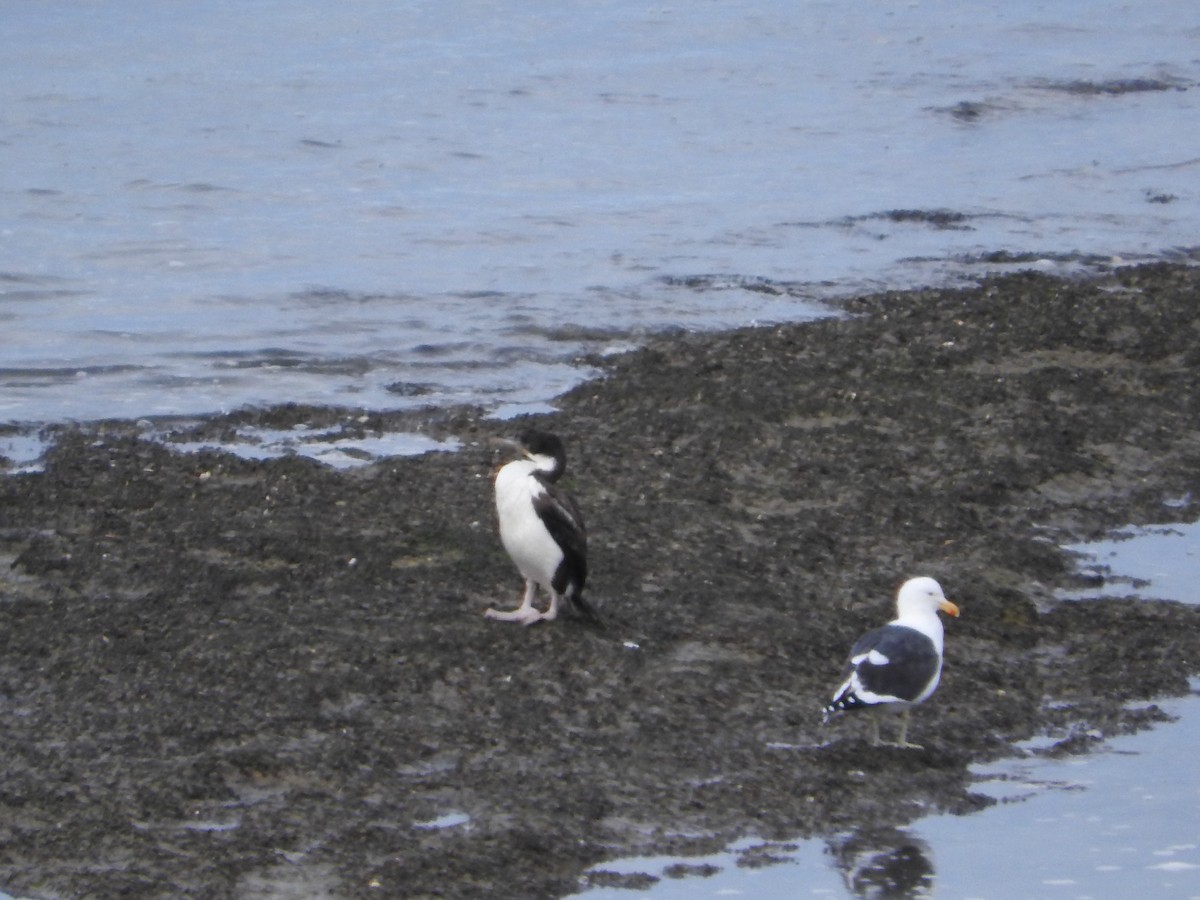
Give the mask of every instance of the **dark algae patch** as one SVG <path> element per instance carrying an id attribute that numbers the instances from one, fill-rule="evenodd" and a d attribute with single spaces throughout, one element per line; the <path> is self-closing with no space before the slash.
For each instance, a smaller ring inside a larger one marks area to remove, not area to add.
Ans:
<path id="1" fill-rule="evenodd" d="M 1200 518 L 1200 274 L 1184 266 L 1156 265 L 1077 282 L 1023 274 L 985 281 L 976 289 L 883 293 L 846 302 L 846 316 L 802 325 L 667 337 L 600 365 L 606 373 L 561 399 L 562 412 L 531 422 L 563 435 L 571 462 L 566 481 L 590 523 L 590 597 L 609 622 L 604 631 L 572 618 L 527 629 L 484 621 L 485 607 L 516 605 L 522 585 L 493 530 L 487 438 L 515 429 L 470 410 L 369 416 L 370 427 L 413 426 L 464 440 L 466 449 L 336 471 L 297 457 L 253 462 L 213 452 L 185 455 L 140 438 L 134 425 L 109 423 L 65 431 L 42 472 L 0 478 L 0 747 L 0 887 L 31 897 L 556 897 L 578 890 L 606 859 L 637 853 L 709 852 L 744 834 L 769 842 L 894 827 L 935 809 L 967 814 L 988 802 L 972 792 L 969 764 L 1009 754 L 1014 741 L 1049 733 L 1066 753 L 1158 721 L 1152 699 L 1182 692 L 1200 667 L 1200 609 L 1179 604 L 1121 600 L 1056 603 L 1054 589 L 1072 583 L 1071 562 L 1057 547 L 1129 523 Z M 820 728 L 820 711 L 854 637 L 890 616 L 894 588 L 912 573 L 936 576 L 963 614 L 947 624 L 945 673 L 937 695 L 914 713 L 910 735 L 925 751 L 869 747 L 861 719 Z M 330 413 L 292 407 L 239 416 L 304 420 Z"/>

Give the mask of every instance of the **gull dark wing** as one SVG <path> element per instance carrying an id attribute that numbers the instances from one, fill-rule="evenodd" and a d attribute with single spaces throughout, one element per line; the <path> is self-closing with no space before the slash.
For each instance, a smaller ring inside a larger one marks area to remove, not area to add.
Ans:
<path id="1" fill-rule="evenodd" d="M 907 701 L 915 700 L 925 689 L 938 669 L 939 661 L 933 642 L 925 635 L 911 628 L 894 625 L 887 625 L 867 633 L 856 643 L 851 653 L 851 658 L 864 657 L 855 665 L 849 666 L 847 671 L 856 667 L 860 683 L 864 688 L 877 695 L 894 697 Z M 887 658 L 887 663 L 877 664 L 870 659 L 873 652 Z"/>

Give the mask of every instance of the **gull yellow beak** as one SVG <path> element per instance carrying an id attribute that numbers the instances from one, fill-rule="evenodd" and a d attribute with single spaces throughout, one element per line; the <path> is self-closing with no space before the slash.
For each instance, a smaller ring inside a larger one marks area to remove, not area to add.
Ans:
<path id="1" fill-rule="evenodd" d="M 957 605 L 949 600 L 943 599 L 939 604 L 939 609 L 944 612 L 953 617 L 957 617 L 960 615 L 960 611 Z"/>

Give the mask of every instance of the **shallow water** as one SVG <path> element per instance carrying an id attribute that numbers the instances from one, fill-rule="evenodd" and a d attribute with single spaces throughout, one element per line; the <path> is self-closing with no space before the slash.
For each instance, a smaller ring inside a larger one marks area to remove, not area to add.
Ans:
<path id="1" fill-rule="evenodd" d="M 1006 900 L 1013 898 L 1103 899 L 1136 897 L 1200 898 L 1200 781 L 1194 765 L 1194 748 L 1200 741 L 1200 696 L 1159 704 L 1180 720 L 1144 733 L 1112 739 L 1098 752 L 1062 760 L 1035 757 L 980 769 L 977 790 L 1001 801 L 999 805 L 971 816 L 935 816 L 903 828 L 880 827 L 821 841 L 768 844 L 750 838 L 712 857 L 633 859 L 596 866 L 599 871 L 648 874 L 659 879 L 650 889 L 598 888 L 584 892 L 589 900 L 637 897 L 655 898 L 752 897 L 765 899 L 806 897 L 949 897 Z"/>
<path id="2" fill-rule="evenodd" d="M 1200 603 L 1200 523 L 1163 525 L 1125 529 L 1104 540 L 1067 546 L 1068 550 L 1081 556 L 1079 571 L 1103 579 L 1103 596 L 1163 599 L 1193 604 Z M 1095 588 L 1061 592 L 1061 596 L 1071 599 L 1085 599 L 1096 594 Z"/>
<path id="3" fill-rule="evenodd" d="M 1096 752 L 1065 758 L 1040 755 L 1055 740 L 1039 737 L 1015 748 L 1020 758 L 976 768 L 976 791 L 1000 802 L 986 811 L 966 816 L 931 816 L 903 828 L 881 823 L 823 841 L 803 840 L 782 844 L 746 839 L 711 857 L 634 858 L 598 865 L 596 871 L 649 875 L 658 880 L 646 889 L 598 888 L 584 892 L 590 900 L 625 897 L 653 898 L 750 897 L 766 899 L 803 897 L 953 897 L 1004 900 L 1020 897 L 1077 900 L 1148 896 L 1186 900 L 1200 897 L 1200 772 L 1195 765 L 1195 748 L 1200 745 L 1200 679 L 1195 679 L 1190 697 L 1158 703 L 1175 721 L 1138 734 L 1109 739 Z M 1200 522 L 1189 525 L 1124 530 L 1121 539 L 1074 545 L 1084 572 L 1099 567 L 1118 578 L 1098 591 L 1105 596 L 1140 596 L 1194 603 L 1200 543 Z M 1080 591 L 1075 596 L 1082 601 L 1098 595 Z M 1138 587 L 1128 595 L 1121 589 L 1131 583 Z"/>
<path id="4" fill-rule="evenodd" d="M 461 448 L 461 443 L 455 440 L 439 441 L 418 433 L 394 432 L 367 438 L 342 436 L 339 429 L 317 429 L 302 426 L 289 430 L 239 429 L 236 440 L 228 440 L 223 444 L 204 442 L 170 442 L 169 446 L 179 452 L 185 453 L 222 447 L 227 451 L 247 459 L 261 459 L 293 454 L 310 457 L 335 468 L 354 468 L 382 456 L 416 455 L 436 451 L 451 451 Z"/>
<path id="5" fill-rule="evenodd" d="M 852 17 L 832 1 L 706 5 L 495 3 L 455 11 L 417 3 L 219 2 L 177 9 L 137 0 L 123 4 L 15 4 L 5 14 L 5 52 L 0 55 L 0 324 L 0 423 L 196 415 L 286 401 L 377 408 L 468 402 L 516 410 L 544 403 L 589 373 L 573 363 L 582 351 L 617 349 L 660 327 L 706 328 L 811 316 L 829 293 L 950 281 L 1012 266 L 997 251 L 1054 271 L 1174 254 L 1200 234 L 1195 129 L 1199 68 L 1193 27 L 1174 2 L 861 3 Z"/>

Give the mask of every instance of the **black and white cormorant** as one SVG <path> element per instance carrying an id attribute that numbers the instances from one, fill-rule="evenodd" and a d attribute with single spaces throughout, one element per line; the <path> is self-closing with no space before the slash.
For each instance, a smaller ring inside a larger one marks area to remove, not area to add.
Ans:
<path id="1" fill-rule="evenodd" d="M 884 711 L 900 713 L 902 718 L 896 747 L 920 748 L 906 740 L 911 709 L 931 696 L 939 683 L 943 660 L 943 626 L 937 611 L 958 617 L 959 608 L 946 598 L 938 582 L 928 576 L 909 579 L 901 586 L 896 599 L 897 617 L 887 624 L 866 633 L 855 643 L 845 668 L 843 680 L 824 710 L 824 722 L 841 712 L 866 709 L 872 713 L 872 742 L 880 744 L 877 713 Z"/>
<path id="2" fill-rule="evenodd" d="M 495 476 L 495 499 L 501 542 L 525 580 L 525 591 L 520 607 L 511 611 L 486 610 L 485 617 L 528 625 L 539 621 L 555 619 L 564 600 L 592 621 L 599 621 L 596 613 L 582 596 L 587 574 L 586 528 L 582 515 L 573 499 L 555 485 L 566 469 L 566 450 L 558 435 L 530 428 L 522 433 L 517 441 L 501 442 L 518 450 L 520 457 L 500 467 Z M 549 607 L 543 612 L 533 604 L 540 585 L 550 594 Z"/>

